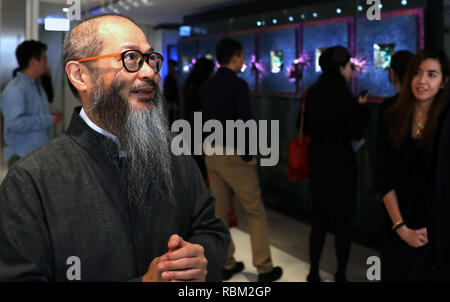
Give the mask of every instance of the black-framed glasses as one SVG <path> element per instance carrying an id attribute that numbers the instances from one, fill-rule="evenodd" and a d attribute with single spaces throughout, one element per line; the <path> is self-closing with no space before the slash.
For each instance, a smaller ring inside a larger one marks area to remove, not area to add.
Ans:
<path id="1" fill-rule="evenodd" d="M 143 54 L 140 50 L 126 50 L 124 52 L 91 57 L 82 59 L 76 60 L 76 62 L 81 62 L 99 59 L 115 57 L 121 57 L 122 63 L 124 67 L 127 71 L 132 73 L 137 72 L 141 69 L 145 61 L 152 69 L 155 73 L 159 73 L 162 67 L 163 61 L 165 60 L 163 56 L 159 53 L 153 51 L 147 54 Z"/>

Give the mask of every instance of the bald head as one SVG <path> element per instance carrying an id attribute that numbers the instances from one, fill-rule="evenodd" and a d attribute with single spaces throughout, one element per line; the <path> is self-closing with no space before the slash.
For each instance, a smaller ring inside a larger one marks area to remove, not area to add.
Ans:
<path id="1" fill-rule="evenodd" d="M 96 56 L 101 52 L 104 46 L 104 39 L 101 33 L 102 28 L 108 27 L 108 24 L 119 24 L 123 22 L 132 23 L 137 26 L 135 22 L 128 17 L 111 14 L 103 15 L 90 18 L 83 21 L 73 28 L 66 37 L 63 44 L 63 53 L 64 67 L 69 61 Z M 71 89 L 75 96 L 79 98 L 79 94 L 75 87 L 68 81 Z M 90 62 L 86 62 L 86 66 L 90 68 Z"/>

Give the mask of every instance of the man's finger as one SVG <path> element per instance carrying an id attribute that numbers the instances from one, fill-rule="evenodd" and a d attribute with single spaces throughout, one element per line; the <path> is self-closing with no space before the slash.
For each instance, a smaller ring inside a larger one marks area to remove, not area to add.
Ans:
<path id="1" fill-rule="evenodd" d="M 205 257 L 196 257 L 192 258 L 185 258 L 169 261 L 165 261 L 161 262 L 158 264 L 158 268 L 160 272 L 178 270 L 194 269 L 198 269 L 198 268 L 202 269 L 207 267 L 207 261 Z"/>
<path id="2" fill-rule="evenodd" d="M 193 270 L 175 271 L 171 271 L 163 272 L 162 275 L 162 279 L 165 280 L 169 281 L 174 280 L 195 280 L 204 281 L 206 276 L 206 269 L 191 269 Z"/>
<path id="3" fill-rule="evenodd" d="M 168 245 L 169 250 L 174 250 L 183 246 L 185 242 L 182 238 L 182 237 L 176 234 L 175 234 L 171 236 L 169 240 Z"/>
<path id="4" fill-rule="evenodd" d="M 189 258 L 201 256 L 204 256 L 204 250 L 202 246 L 200 245 L 187 243 L 186 245 L 181 248 L 172 251 L 168 251 L 167 256 L 169 260 L 175 260 L 185 258 Z"/>

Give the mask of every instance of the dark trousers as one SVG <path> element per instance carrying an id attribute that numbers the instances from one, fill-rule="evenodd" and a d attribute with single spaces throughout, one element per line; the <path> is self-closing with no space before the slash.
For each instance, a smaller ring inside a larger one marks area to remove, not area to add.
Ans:
<path id="1" fill-rule="evenodd" d="M 346 215 L 331 215 L 325 211 L 315 211 L 309 243 L 310 260 L 311 264 L 311 272 L 318 274 L 320 258 L 323 250 L 327 230 L 330 228 L 334 234 L 335 238 L 335 246 L 337 258 L 337 268 L 336 275 L 345 276 L 345 274 L 349 258 L 351 243 L 351 218 Z"/>
<path id="2" fill-rule="evenodd" d="M 309 160 L 311 170 L 310 177 L 310 185 L 313 203 L 313 218 L 312 229 L 310 235 L 309 248 L 311 268 L 311 274 L 318 274 L 320 258 L 323 250 L 327 230 L 330 230 L 335 235 L 335 245 L 337 260 L 337 268 L 336 275 L 344 278 L 350 254 L 352 221 L 355 209 L 356 201 L 356 163 L 353 151 L 350 150 L 338 152 L 339 148 L 328 148 L 334 152 L 323 151 L 323 147 L 316 150 L 310 147 Z"/>

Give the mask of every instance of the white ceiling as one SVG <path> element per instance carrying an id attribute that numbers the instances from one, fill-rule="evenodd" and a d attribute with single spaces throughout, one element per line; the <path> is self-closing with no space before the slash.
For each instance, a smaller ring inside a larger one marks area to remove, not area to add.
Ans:
<path id="1" fill-rule="evenodd" d="M 136 22 L 141 23 L 157 25 L 158 24 L 177 23 L 179 24 L 183 22 L 183 16 L 226 7 L 247 2 L 255 1 L 253 0 L 147 0 L 149 1 L 138 0 L 140 6 L 136 8 L 131 5 L 128 11 L 118 4 L 114 6 L 120 10 L 120 13 L 132 17 Z M 61 8 L 68 7 L 65 0 L 40 0 L 41 4 L 40 9 L 40 17 L 46 17 L 50 15 L 55 16 L 55 15 L 64 16 Z M 95 7 L 104 3 L 108 4 L 108 0 L 81 0 L 82 10 Z M 133 0 L 121 0 L 126 3 Z M 145 5 L 144 2 L 149 2 L 150 4 Z"/>

